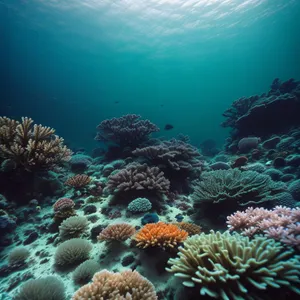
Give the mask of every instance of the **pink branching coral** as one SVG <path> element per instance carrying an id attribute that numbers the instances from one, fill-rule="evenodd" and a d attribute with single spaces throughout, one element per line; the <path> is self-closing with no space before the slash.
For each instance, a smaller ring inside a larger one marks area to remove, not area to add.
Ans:
<path id="1" fill-rule="evenodd" d="M 109 176 L 107 186 L 111 192 L 116 193 L 123 191 L 136 190 L 151 190 L 155 191 L 159 193 L 168 193 L 170 186 L 170 182 L 164 177 L 164 173 L 157 167 L 150 167 L 145 164 L 133 164 L 121 170 L 115 174 Z"/>
<path id="2" fill-rule="evenodd" d="M 243 211 L 238 211 L 227 217 L 227 223 L 230 230 L 241 231 L 244 235 L 251 236 L 255 234 L 264 233 L 267 237 L 279 240 L 284 243 L 296 247 L 300 250 L 300 208 L 292 208 L 280 206 L 277 206 L 271 210 L 260 208 L 255 208 L 250 207 Z"/>

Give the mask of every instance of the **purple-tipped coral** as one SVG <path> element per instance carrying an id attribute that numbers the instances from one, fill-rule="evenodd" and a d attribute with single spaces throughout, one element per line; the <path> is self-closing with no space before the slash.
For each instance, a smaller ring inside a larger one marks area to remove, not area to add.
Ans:
<path id="1" fill-rule="evenodd" d="M 202 165 L 201 156 L 197 149 L 191 145 L 180 140 L 172 139 L 168 141 L 164 141 L 157 145 L 150 146 L 142 148 L 138 148 L 131 153 L 137 156 L 141 156 L 145 157 L 153 163 L 163 165 L 177 171 L 184 170 L 190 171 L 193 170 L 198 169 L 200 170 Z"/>
<path id="2" fill-rule="evenodd" d="M 103 121 L 97 126 L 98 132 L 94 140 L 109 142 L 113 142 L 121 147 L 132 147 L 137 146 L 148 139 L 151 133 L 159 131 L 159 128 L 148 120 L 140 120 L 141 116 L 133 114 L 129 114 L 121 117 L 117 118 L 108 119 Z"/>
<path id="3" fill-rule="evenodd" d="M 170 185 L 170 182 L 164 177 L 164 173 L 157 167 L 150 167 L 145 164 L 142 165 L 138 164 L 133 164 L 121 170 L 113 175 L 109 176 L 107 186 L 108 190 L 115 194 L 119 192 L 125 191 L 136 190 L 152 190 L 159 193 L 168 193 Z"/>

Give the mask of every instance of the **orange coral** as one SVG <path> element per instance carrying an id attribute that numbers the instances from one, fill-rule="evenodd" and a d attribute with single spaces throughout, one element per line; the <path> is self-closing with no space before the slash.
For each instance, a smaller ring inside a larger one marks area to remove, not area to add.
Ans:
<path id="1" fill-rule="evenodd" d="M 201 227 L 195 224 L 191 223 L 182 222 L 178 222 L 176 223 L 172 223 L 177 226 L 181 229 L 187 231 L 189 236 L 191 236 L 197 234 L 199 234 L 201 231 Z"/>
<path id="2" fill-rule="evenodd" d="M 161 222 L 153 223 L 147 224 L 143 227 L 140 230 L 134 237 L 133 240 L 135 240 L 137 244 L 136 245 L 141 248 L 156 247 L 160 247 L 164 249 L 167 248 L 174 248 L 179 243 L 183 242 L 188 236 L 188 232 L 182 230 L 177 226 L 172 224 L 168 224 Z"/>
<path id="3" fill-rule="evenodd" d="M 104 241 L 102 240 L 109 241 L 124 241 L 130 237 L 135 233 L 135 228 L 131 225 L 127 223 L 121 223 L 117 224 L 113 224 L 108 226 L 104 229 L 100 233 L 97 238 L 100 241 Z"/>
<path id="4" fill-rule="evenodd" d="M 71 186 L 72 187 L 76 189 L 79 189 L 84 187 L 90 183 L 91 182 L 91 178 L 87 175 L 83 174 L 78 174 L 74 176 L 73 176 L 66 180 L 65 185 Z"/>

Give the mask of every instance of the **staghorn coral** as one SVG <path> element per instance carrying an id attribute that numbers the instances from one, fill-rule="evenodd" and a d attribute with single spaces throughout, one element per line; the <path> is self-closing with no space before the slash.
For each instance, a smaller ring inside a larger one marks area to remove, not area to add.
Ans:
<path id="1" fill-rule="evenodd" d="M 289 290 L 300 296 L 300 256 L 294 254 L 293 250 L 285 250 L 281 244 L 265 237 L 256 237 L 251 240 L 247 237 L 242 236 L 238 234 L 232 235 L 228 232 L 221 233 L 212 231 L 208 234 L 202 234 L 193 236 L 187 239 L 184 243 L 184 247 L 179 247 L 178 257 L 174 259 L 169 259 L 168 263 L 170 267 L 165 269 L 183 279 L 183 285 L 187 287 L 193 287 L 198 286 L 200 289 L 200 295 L 207 295 L 214 298 L 226 300 L 231 299 L 235 300 L 242 299 L 268 299 L 272 291 L 276 290 L 277 299 L 286 299 L 281 297 Z"/>
<path id="2" fill-rule="evenodd" d="M 138 148 L 131 153 L 137 156 L 141 156 L 145 157 L 149 160 L 156 165 L 162 165 L 176 171 L 186 170 L 187 171 L 198 170 L 200 171 L 203 164 L 201 160 L 201 156 L 199 152 L 196 148 L 191 145 L 180 140 L 172 139 L 168 141 L 164 141 L 157 145 L 150 146 L 142 148 Z"/>
<path id="3" fill-rule="evenodd" d="M 69 178 L 65 181 L 65 185 L 72 187 L 76 189 L 80 189 L 87 186 L 91 181 L 91 177 L 87 175 L 83 174 L 78 174 Z"/>
<path id="4" fill-rule="evenodd" d="M 72 300 L 85 300 L 94 299 L 117 300 L 158 300 L 155 289 L 152 283 L 144 277 L 140 275 L 137 271 L 127 270 L 117 273 L 110 272 L 107 270 L 103 270 L 95 274 L 93 278 L 93 282 L 82 287 L 73 295 Z"/>
<path id="5" fill-rule="evenodd" d="M 201 204 L 210 203 L 218 204 L 218 203 L 226 201 L 230 204 L 243 206 L 248 205 L 251 203 L 257 204 L 266 201 L 272 200 L 274 195 L 285 190 L 285 185 L 282 183 L 272 181 L 268 175 L 264 175 L 254 171 L 241 171 L 237 169 L 231 169 L 229 170 L 219 170 L 202 173 L 201 180 L 196 183 L 192 197 L 195 203 Z"/>
<path id="6" fill-rule="evenodd" d="M 135 232 L 135 228 L 131 225 L 127 223 L 120 223 L 118 224 L 113 224 L 108 226 L 100 232 L 100 233 L 97 238 L 100 241 L 124 241 L 131 237 Z"/>
<path id="7" fill-rule="evenodd" d="M 108 181 L 107 185 L 108 189 L 113 193 L 118 193 L 123 191 L 136 190 L 151 190 L 155 191 L 159 193 L 166 193 L 169 191 L 170 183 L 164 176 L 164 173 L 157 167 L 150 167 L 145 164 L 134 164 L 126 167 L 115 174 L 108 177 Z"/>
<path id="8" fill-rule="evenodd" d="M 159 131 L 159 128 L 148 120 L 140 120 L 141 116 L 133 114 L 130 114 L 117 118 L 108 119 L 103 121 L 97 126 L 98 132 L 94 140 L 112 142 L 118 144 L 121 148 L 126 147 L 132 147 L 137 146 L 148 139 L 151 133 Z"/>
<path id="9" fill-rule="evenodd" d="M 277 206 L 271 210 L 260 208 L 255 208 L 250 207 L 243 211 L 238 211 L 227 217 L 227 223 L 230 230 L 240 231 L 243 235 L 252 236 L 255 234 L 265 233 L 266 236 L 282 242 L 291 246 L 296 246 L 300 251 L 300 208 L 292 208 L 280 206 Z"/>
<path id="10" fill-rule="evenodd" d="M 196 235 L 194 234 L 199 234 L 202 230 L 202 228 L 201 227 L 197 225 L 192 223 L 180 222 L 175 222 L 177 223 L 172 223 L 181 229 L 187 232 L 189 236 Z"/>
<path id="11" fill-rule="evenodd" d="M 188 234 L 185 230 L 180 229 L 178 226 L 172 224 L 168 224 L 161 222 L 153 223 L 147 224 L 140 229 L 132 239 L 136 242 L 136 246 L 144 249 L 150 247 L 160 247 L 164 249 L 167 248 L 175 248 L 178 244 L 182 242 L 187 238 Z"/>
<path id="12" fill-rule="evenodd" d="M 23 168 L 28 171 L 34 171 L 51 168 L 61 163 L 70 159 L 72 152 L 63 143 L 63 139 L 55 135 L 55 130 L 41 125 L 33 124 L 33 119 L 26 117 L 22 117 L 22 122 L 17 121 L 6 117 L 0 117 L 0 157 L 4 159 L 13 159 L 17 166 Z"/>

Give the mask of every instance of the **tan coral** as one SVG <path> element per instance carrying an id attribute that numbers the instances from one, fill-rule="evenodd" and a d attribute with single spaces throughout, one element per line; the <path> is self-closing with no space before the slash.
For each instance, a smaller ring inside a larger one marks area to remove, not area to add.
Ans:
<path id="1" fill-rule="evenodd" d="M 72 153 L 63 143 L 64 140 L 56 135 L 54 129 L 40 125 L 34 124 L 32 119 L 27 117 L 22 117 L 22 122 L 17 121 L 6 117 L 0 117 L 0 157 L 7 159 L 12 159 L 16 162 L 17 166 L 23 166 L 26 170 L 31 171 L 43 169 L 48 169 L 62 162 L 69 160 Z"/>
<path id="2" fill-rule="evenodd" d="M 117 273 L 110 272 L 107 270 L 103 270 L 103 271 L 96 273 L 93 278 L 93 282 L 82 287 L 73 295 L 72 300 L 87 300 L 94 299 L 117 300 L 158 300 L 155 289 L 152 283 L 144 277 L 140 275 L 137 271 L 127 270 Z"/>
<path id="3" fill-rule="evenodd" d="M 79 189 L 84 187 L 88 185 L 91 181 L 91 177 L 87 175 L 83 174 L 78 174 L 76 175 L 71 177 L 66 180 L 65 185 L 71 186 L 72 187 L 76 189 Z"/>
<path id="4" fill-rule="evenodd" d="M 191 236 L 200 233 L 202 229 L 201 227 L 197 225 L 192 223 L 182 222 L 175 222 L 177 223 L 172 223 L 177 226 L 181 229 L 187 231 L 189 236 Z"/>
<path id="5" fill-rule="evenodd" d="M 117 224 L 113 224 L 108 226 L 100 232 L 100 233 L 97 238 L 100 241 L 124 241 L 131 237 L 135 232 L 135 228 L 131 225 L 127 223 L 119 223 Z"/>
<path id="6" fill-rule="evenodd" d="M 173 224 L 169 224 L 161 222 L 153 223 L 147 224 L 143 227 L 140 230 L 134 237 L 133 240 L 137 242 L 136 246 L 141 248 L 156 247 L 160 247 L 164 249 L 167 248 L 173 248 L 185 240 L 188 236 L 188 232 L 182 230 L 177 226 Z"/>

